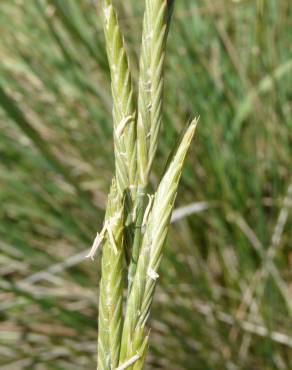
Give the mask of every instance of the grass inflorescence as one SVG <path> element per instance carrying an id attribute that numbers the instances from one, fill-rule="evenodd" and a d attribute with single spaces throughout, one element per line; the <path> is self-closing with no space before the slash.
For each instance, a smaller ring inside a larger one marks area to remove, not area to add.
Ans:
<path id="1" fill-rule="evenodd" d="M 242 1 L 176 0 L 168 37 L 163 115 L 155 157 L 146 187 L 138 186 L 138 170 L 133 165 L 131 193 L 115 197 L 124 209 L 123 243 L 126 256 L 122 256 L 124 303 L 130 294 L 128 287 L 134 284 L 141 242 L 146 229 L 142 226 L 145 211 L 153 211 L 155 196 L 150 203 L 147 194 L 154 195 L 162 177 L 164 163 L 187 120 L 199 113 L 202 119 L 196 145 L 191 145 L 180 182 L 179 193 L 159 274 L 146 332 L 151 328 L 146 359 L 146 369 L 192 370 L 251 369 L 282 370 L 291 368 L 291 230 L 291 88 L 292 84 L 291 37 L 292 8 L 289 0 Z M 125 73 L 119 73 L 120 85 L 124 85 L 123 108 L 112 118 L 113 103 L 107 50 L 105 44 L 103 10 L 99 5 L 98 18 L 93 0 L 10 0 L 0 2 L 0 202 L 0 367 L 5 369 L 90 370 L 96 367 L 97 305 L 97 280 L 101 267 L 100 254 L 104 249 L 119 261 L 103 223 L 107 206 L 108 191 L 114 174 L 117 187 L 128 187 L 128 164 L 125 168 L 126 177 L 116 177 L 114 149 L 122 152 L 128 129 L 137 124 L 140 98 L 141 32 L 144 20 L 144 0 L 113 1 L 125 42 L 127 57 L 132 83 Z M 94 262 L 84 256 L 98 228 L 104 237 Z M 141 351 L 128 360 L 129 367 L 141 361 Z M 113 145 L 113 126 L 118 127 L 120 142 Z M 132 88 L 133 98 L 125 110 L 125 103 Z M 142 327 L 136 318 L 128 327 Z M 132 202 L 138 203 L 139 196 L 141 205 L 133 210 Z M 113 34 L 117 47 L 121 39 Z M 159 79 L 150 83 L 161 86 Z M 157 51 L 155 61 L 162 56 Z M 126 337 L 133 338 L 130 329 Z M 111 277 L 111 284 L 119 284 Z"/>
<path id="2" fill-rule="evenodd" d="M 102 232 L 97 234 L 90 254 L 92 258 L 98 247 L 103 244 L 99 308 L 98 352 L 98 369 L 107 370 L 126 367 L 130 369 L 143 369 L 148 345 L 148 332 L 146 327 L 163 254 L 163 250 L 185 158 L 196 128 L 196 119 L 189 125 L 169 159 L 169 163 L 155 193 L 149 194 L 149 178 L 156 152 L 162 119 L 162 112 L 166 43 L 173 3 L 166 0 L 146 0 L 141 49 L 138 99 L 134 98 L 130 65 L 115 9 L 111 0 L 103 0 L 101 4 L 103 24 L 106 41 L 106 46 L 111 75 L 113 106 L 115 161 L 115 175 L 108 199 L 106 216 Z M 125 315 L 122 308 L 124 292 L 123 285 L 125 273 L 128 275 L 126 291 Z"/>

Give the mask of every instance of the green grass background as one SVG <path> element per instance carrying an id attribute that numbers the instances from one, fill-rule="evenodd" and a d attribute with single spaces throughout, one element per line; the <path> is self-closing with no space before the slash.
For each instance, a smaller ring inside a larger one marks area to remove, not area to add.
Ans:
<path id="1" fill-rule="evenodd" d="M 292 369 L 291 271 L 292 205 L 292 4 L 289 0 L 177 0 L 168 46 L 166 69 L 164 120 L 151 183 L 155 189 L 173 142 L 189 118 L 200 115 L 200 121 L 183 176 L 176 207 L 195 202 L 207 202 L 209 208 L 176 222 L 171 228 L 151 318 L 151 344 L 147 369 L 241 370 Z M 0 0 L 0 285 L 0 370 L 26 369 L 47 370 L 95 369 L 97 305 L 99 257 L 93 262 L 81 259 L 82 252 L 89 248 L 97 230 L 101 228 L 108 188 L 113 172 L 113 153 L 110 84 L 101 23 L 91 0 Z M 120 1 L 116 2 L 131 58 L 131 65 L 137 80 L 143 1 Z"/>

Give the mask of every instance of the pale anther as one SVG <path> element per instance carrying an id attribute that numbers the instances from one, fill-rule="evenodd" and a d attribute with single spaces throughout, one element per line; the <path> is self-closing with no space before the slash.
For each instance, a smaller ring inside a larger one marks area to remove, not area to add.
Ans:
<path id="1" fill-rule="evenodd" d="M 116 136 L 119 137 L 120 137 L 124 130 L 128 122 L 132 121 L 133 120 L 133 116 L 131 115 L 129 116 L 124 117 L 121 121 L 117 126 L 115 130 Z"/>
<path id="2" fill-rule="evenodd" d="M 148 220 L 148 217 L 152 206 L 153 200 L 153 195 L 151 195 L 147 194 L 148 200 L 148 204 L 145 211 L 143 218 L 142 224 L 142 228 L 145 227 Z"/>
<path id="3" fill-rule="evenodd" d="M 151 279 L 155 281 L 159 278 L 159 274 L 154 270 L 152 268 L 148 268 L 147 273 L 147 274 Z"/>

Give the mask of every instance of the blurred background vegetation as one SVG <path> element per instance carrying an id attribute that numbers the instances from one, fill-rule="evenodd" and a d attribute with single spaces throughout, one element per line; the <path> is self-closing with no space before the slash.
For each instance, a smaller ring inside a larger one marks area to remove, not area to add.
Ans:
<path id="1" fill-rule="evenodd" d="M 292 369 L 291 275 L 292 203 L 292 2 L 287 0 L 177 0 L 168 47 L 165 94 L 164 120 L 152 182 L 154 189 L 174 140 L 190 117 L 200 115 L 200 123 L 184 172 L 176 207 L 194 204 L 193 214 L 172 224 L 151 320 L 151 347 L 148 362 L 148 369 L 240 370 Z M 113 172 L 113 155 L 110 83 L 100 19 L 91 0 L 0 0 L 0 250 L 0 370 L 29 369 L 43 370 L 95 369 L 97 302 L 99 257 L 94 263 L 83 258 L 102 222 L 108 188 Z M 137 72 L 144 0 L 119 1 L 117 5 L 133 68 Z"/>

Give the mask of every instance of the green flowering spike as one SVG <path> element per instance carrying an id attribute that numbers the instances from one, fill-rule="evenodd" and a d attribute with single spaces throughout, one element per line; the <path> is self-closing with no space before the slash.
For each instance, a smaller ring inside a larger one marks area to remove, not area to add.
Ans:
<path id="1" fill-rule="evenodd" d="M 163 253 L 163 248 L 169 227 L 171 215 L 175 200 L 185 157 L 189 147 L 195 131 L 197 121 L 195 120 L 190 124 L 183 137 L 174 155 L 170 160 L 166 171 L 160 183 L 157 191 L 154 197 L 153 205 L 148 217 L 141 247 L 135 276 L 130 294 L 127 303 L 120 358 L 120 363 L 124 362 L 136 353 L 140 353 L 141 347 L 144 337 L 144 329 L 149 313 L 154 293 L 156 282 L 159 276 L 158 271 Z"/>
<path id="2" fill-rule="evenodd" d="M 138 101 L 137 143 L 138 170 L 139 184 L 146 186 L 156 151 L 160 126 L 161 126 L 162 114 L 163 72 L 166 43 L 168 31 L 168 27 L 173 6 L 173 0 L 169 1 L 165 0 L 146 0 L 146 6 L 144 15 L 142 43 L 140 62 L 139 94 Z"/>
<path id="3" fill-rule="evenodd" d="M 101 5 L 102 11 L 102 15 L 107 52 L 111 75 L 111 82 L 113 102 L 114 138 L 115 151 L 116 173 L 117 184 L 118 190 L 122 193 L 129 188 L 134 195 L 135 190 L 136 164 L 136 110 L 131 76 L 127 54 L 125 48 L 124 41 L 120 31 L 116 13 L 111 0 L 102 0 Z"/>
<path id="4" fill-rule="evenodd" d="M 122 324 L 122 312 L 124 281 L 124 273 L 123 269 L 124 259 L 123 236 L 124 229 L 123 208 L 123 201 L 114 181 L 113 181 L 108 199 L 108 202 L 104 228 L 105 232 L 102 256 L 99 308 L 99 325 L 98 348 L 98 368 L 104 370 L 109 369 L 113 369 L 118 366 L 120 347 Z"/>
<path id="5" fill-rule="evenodd" d="M 147 188 L 149 176 L 156 151 L 159 131 L 162 119 L 163 72 L 167 36 L 169 27 L 170 20 L 173 8 L 174 0 L 146 0 L 146 5 L 143 24 L 142 44 L 140 62 L 139 94 L 138 103 L 137 144 L 137 173 L 138 183 L 136 209 L 135 230 L 132 252 L 132 259 L 129 267 L 128 280 L 129 288 L 131 288 L 137 265 L 137 261 L 141 240 L 141 232 L 143 216 L 145 209 Z"/>
<path id="6" fill-rule="evenodd" d="M 174 0 L 146 0 L 146 5 L 143 28 L 140 70 L 137 127 L 134 98 L 128 61 L 114 8 L 110 0 L 102 0 L 103 21 L 112 83 L 116 180 L 113 182 L 109 196 L 104 226 L 101 233 L 97 235 L 89 255 L 93 256 L 99 245 L 103 242 L 102 273 L 100 288 L 98 353 L 98 370 L 143 370 L 148 346 L 148 334 L 145 329 L 153 298 L 159 269 L 163 254 L 163 250 L 185 157 L 195 131 L 196 121 L 191 122 L 174 153 L 170 158 L 166 171 L 155 194 L 150 196 L 147 192 L 149 176 L 156 151 L 162 114 L 163 71 L 167 36 Z M 124 280 L 123 262 L 125 257 L 124 244 L 131 247 L 130 263 L 128 271 L 128 292 L 124 316 L 122 311 Z M 122 200 L 125 192 L 129 189 L 132 196 L 130 203 Z"/>

